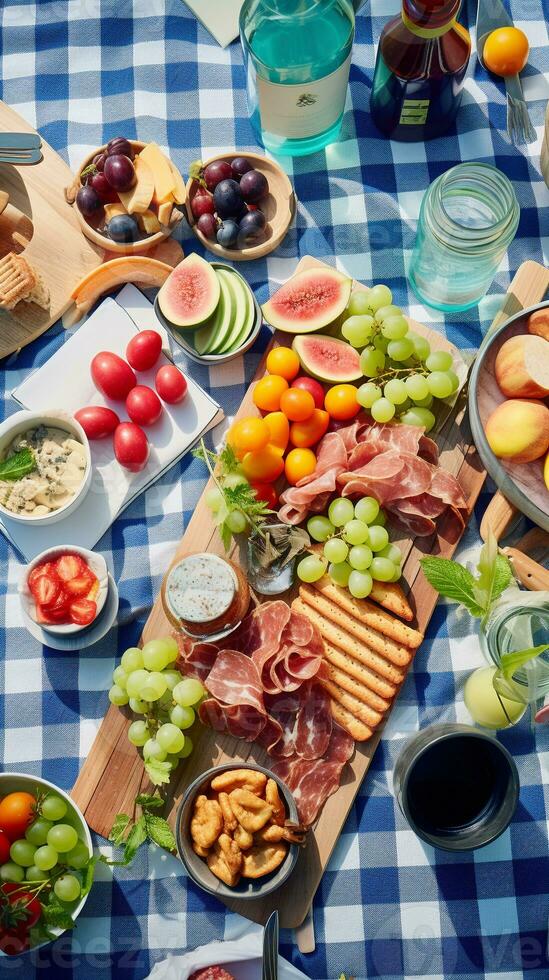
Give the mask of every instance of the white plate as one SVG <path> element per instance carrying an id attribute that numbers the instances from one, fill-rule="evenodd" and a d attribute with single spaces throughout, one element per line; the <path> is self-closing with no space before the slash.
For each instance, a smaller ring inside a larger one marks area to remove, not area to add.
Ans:
<path id="1" fill-rule="evenodd" d="M 64 635 L 54 634 L 44 629 L 31 618 L 21 606 L 22 617 L 25 627 L 34 638 L 43 645 L 58 650 L 70 652 L 84 649 L 93 645 L 105 636 L 113 626 L 117 617 L 119 602 L 118 590 L 114 580 L 109 572 L 107 598 L 103 609 L 90 626 L 85 628 L 74 634 Z"/>

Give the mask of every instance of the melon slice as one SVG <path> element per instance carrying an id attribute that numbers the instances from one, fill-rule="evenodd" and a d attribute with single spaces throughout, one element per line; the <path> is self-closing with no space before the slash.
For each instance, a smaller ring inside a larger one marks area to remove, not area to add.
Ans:
<path id="1" fill-rule="evenodd" d="M 262 308 L 265 320 L 276 329 L 291 333 L 306 333 L 320 330 L 337 318 L 347 306 L 352 288 L 352 280 L 335 269 L 322 269 L 314 268 L 294 275 L 281 287 Z"/>
<path id="2" fill-rule="evenodd" d="M 223 341 L 232 328 L 235 314 L 235 295 L 232 282 L 229 276 L 224 274 L 224 270 L 217 270 L 220 288 L 220 299 L 216 310 L 211 318 L 201 327 L 195 333 L 194 341 L 196 349 L 199 355 L 213 353 L 218 345 Z"/>
<path id="3" fill-rule="evenodd" d="M 108 203 L 104 205 L 104 209 L 105 215 L 107 222 L 113 217 L 118 215 L 127 214 L 126 209 L 121 202 L 116 202 L 114 203 Z"/>
<path id="4" fill-rule="evenodd" d="M 198 254 L 193 253 L 176 266 L 158 294 L 158 302 L 161 312 L 174 326 L 192 329 L 204 323 L 215 311 L 220 299 L 220 283 L 213 267 Z"/>
<path id="5" fill-rule="evenodd" d="M 154 234 L 161 231 L 161 226 L 157 216 L 152 210 L 149 209 L 138 216 L 138 223 L 141 229 L 145 231 L 148 234 Z"/>
<path id="6" fill-rule="evenodd" d="M 186 198 L 186 190 L 184 181 L 180 172 L 173 162 L 169 161 L 175 184 L 173 192 L 173 198 L 176 204 L 182 205 L 185 204 Z"/>
<path id="7" fill-rule="evenodd" d="M 175 181 L 170 162 L 154 141 L 145 146 L 139 155 L 142 160 L 144 160 L 149 167 L 153 175 L 154 181 L 154 195 L 155 199 L 159 204 L 170 199 L 175 189 Z"/>
<path id="8" fill-rule="evenodd" d="M 362 378 L 363 374 L 360 365 L 360 357 L 358 351 L 348 343 L 329 336 L 325 334 L 308 334 L 295 337 L 291 347 L 298 356 L 302 367 L 309 375 L 321 381 L 332 383 L 349 382 Z"/>
<path id="9" fill-rule="evenodd" d="M 216 353 L 229 353 L 237 350 L 242 345 L 249 335 L 254 323 L 256 310 L 250 290 L 243 282 L 237 273 L 231 272 L 229 274 L 235 282 L 235 288 L 240 289 L 240 294 L 243 298 L 243 308 L 239 309 L 239 314 L 235 319 L 235 324 L 233 329 L 227 337 L 223 345 L 217 348 Z"/>
<path id="10" fill-rule="evenodd" d="M 168 201 L 159 205 L 158 210 L 158 219 L 161 225 L 169 225 L 170 220 L 172 213 L 173 205 L 173 201 Z"/>
<path id="11" fill-rule="evenodd" d="M 141 154 L 134 159 L 134 165 L 136 177 L 136 181 L 134 185 L 130 190 L 122 192 L 118 192 L 119 197 L 129 214 L 139 213 L 143 213 L 148 210 L 154 193 L 155 186 L 153 173 Z"/>
<path id="12" fill-rule="evenodd" d="M 71 296 L 80 312 L 87 312 L 99 297 L 104 293 L 111 290 L 120 285 L 128 283 L 139 283 L 143 285 L 160 287 L 164 284 L 173 270 L 171 266 L 165 263 L 146 256 L 123 256 L 106 262 L 94 269 L 81 280 L 72 291 Z"/>

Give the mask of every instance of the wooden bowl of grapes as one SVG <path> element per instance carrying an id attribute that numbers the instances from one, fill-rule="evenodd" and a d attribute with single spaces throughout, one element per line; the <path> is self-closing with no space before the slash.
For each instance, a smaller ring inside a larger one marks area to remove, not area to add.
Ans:
<path id="1" fill-rule="evenodd" d="M 234 150 L 193 164 L 186 186 L 186 208 L 188 221 L 194 233 L 206 249 L 224 260 L 245 261 L 261 258 L 276 249 L 285 236 L 294 217 L 296 208 L 295 192 L 288 177 L 275 162 L 259 154 Z"/>
<path id="2" fill-rule="evenodd" d="M 171 235 L 174 228 L 184 215 L 176 206 L 163 207 L 154 201 L 150 184 L 151 169 L 143 168 L 141 173 L 137 159 L 146 146 L 144 142 L 119 137 L 97 148 L 85 158 L 70 188 L 66 190 L 66 200 L 74 206 L 81 229 L 88 239 L 102 249 L 121 255 L 141 254 L 155 247 Z"/>

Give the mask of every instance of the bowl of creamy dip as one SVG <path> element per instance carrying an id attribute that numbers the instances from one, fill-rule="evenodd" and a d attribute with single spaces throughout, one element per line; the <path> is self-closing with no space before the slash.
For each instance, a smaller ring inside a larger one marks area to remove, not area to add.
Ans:
<path id="1" fill-rule="evenodd" d="M 43 413 L 20 411 L 11 416 L 0 425 L 0 512 L 5 518 L 22 523 L 47 524 L 57 522 L 77 508 L 89 490 L 92 473 L 91 458 L 88 440 L 82 426 L 67 413 L 60 410 L 51 410 Z"/>
<path id="2" fill-rule="evenodd" d="M 227 559 L 211 553 L 194 553 L 177 558 L 171 565 L 162 583 L 161 594 L 164 611 L 172 626 L 197 640 L 221 638 L 236 629 L 246 614 L 250 600 L 249 588 L 245 577 L 240 568 Z"/>

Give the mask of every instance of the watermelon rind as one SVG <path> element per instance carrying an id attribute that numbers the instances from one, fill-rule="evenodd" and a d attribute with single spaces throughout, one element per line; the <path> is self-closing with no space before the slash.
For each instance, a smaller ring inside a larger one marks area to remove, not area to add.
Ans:
<path id="1" fill-rule="evenodd" d="M 292 348 L 298 356 L 302 367 L 306 373 L 317 380 L 332 383 L 352 382 L 360 379 L 363 375 L 360 365 L 360 357 L 358 351 L 346 342 L 326 335 L 317 333 L 296 336 L 292 344 Z"/>
<path id="2" fill-rule="evenodd" d="M 273 327 L 284 332 L 296 334 L 311 333 L 321 330 L 341 315 L 348 303 L 352 286 L 352 280 L 337 270 L 328 268 L 313 268 L 296 274 L 277 290 L 268 302 L 262 308 L 264 319 Z"/>

